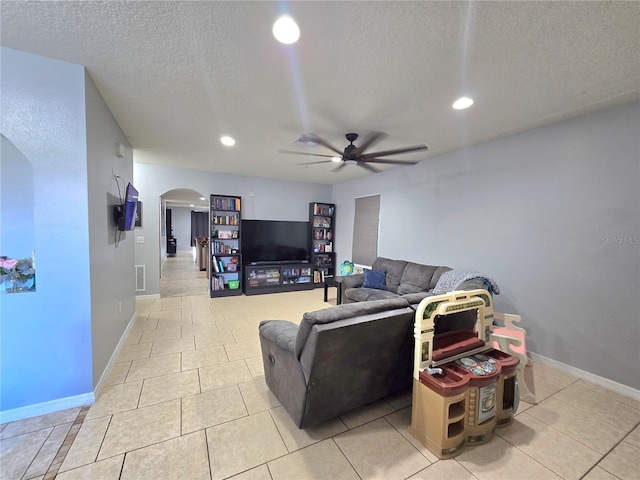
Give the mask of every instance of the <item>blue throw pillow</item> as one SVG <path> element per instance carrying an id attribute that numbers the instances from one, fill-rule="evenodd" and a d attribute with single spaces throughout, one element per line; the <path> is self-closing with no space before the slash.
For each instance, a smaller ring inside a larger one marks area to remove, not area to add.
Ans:
<path id="1" fill-rule="evenodd" d="M 364 269 L 364 279 L 363 288 L 371 288 L 383 290 L 386 290 L 386 270 L 374 270 Z"/>

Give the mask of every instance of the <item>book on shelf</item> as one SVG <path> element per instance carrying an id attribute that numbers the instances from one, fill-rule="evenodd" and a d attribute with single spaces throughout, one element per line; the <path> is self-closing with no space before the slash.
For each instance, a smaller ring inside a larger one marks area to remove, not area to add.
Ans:
<path id="1" fill-rule="evenodd" d="M 213 256 L 212 259 L 212 263 L 214 267 L 215 272 L 218 273 L 219 273 L 219 268 L 216 256 Z"/>

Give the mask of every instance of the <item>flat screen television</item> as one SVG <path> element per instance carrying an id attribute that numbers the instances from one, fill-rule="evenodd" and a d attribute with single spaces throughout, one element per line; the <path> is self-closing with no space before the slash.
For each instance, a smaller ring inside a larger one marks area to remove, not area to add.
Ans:
<path id="1" fill-rule="evenodd" d="M 125 194 L 125 201 L 120 210 L 120 217 L 118 221 L 118 229 L 124 231 L 134 230 L 135 226 L 139 192 L 131 183 L 128 183 Z"/>
<path id="2" fill-rule="evenodd" d="M 241 227 L 241 250 L 243 258 L 243 263 L 256 264 L 298 262 L 309 261 L 309 222 L 291 221 L 249 220 L 242 220 Z"/>

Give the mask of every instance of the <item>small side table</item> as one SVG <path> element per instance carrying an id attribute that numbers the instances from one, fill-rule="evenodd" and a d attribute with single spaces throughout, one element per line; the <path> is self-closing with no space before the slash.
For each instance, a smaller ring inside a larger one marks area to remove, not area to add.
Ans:
<path id="1" fill-rule="evenodd" d="M 328 302 L 328 287 L 337 287 L 337 305 L 340 305 L 342 302 L 342 290 L 341 286 L 342 278 L 341 276 L 335 276 L 331 277 L 325 277 L 324 282 L 324 302 Z"/>

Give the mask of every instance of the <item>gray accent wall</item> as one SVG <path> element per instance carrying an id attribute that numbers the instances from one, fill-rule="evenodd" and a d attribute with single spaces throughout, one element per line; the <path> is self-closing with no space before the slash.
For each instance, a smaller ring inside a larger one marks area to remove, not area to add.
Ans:
<path id="1" fill-rule="evenodd" d="M 89 214 L 89 246 L 91 275 L 91 330 L 93 357 L 93 387 L 97 385 L 127 326 L 135 313 L 135 284 L 134 253 L 135 231 L 118 232 L 113 216 L 113 209 L 124 197 L 126 185 L 133 180 L 133 152 L 127 140 L 96 87 L 89 74 L 85 72 L 87 143 L 87 171 Z M 116 154 L 116 143 L 122 144 L 124 158 L 118 158 Z M 114 178 L 114 171 L 120 179 Z"/>
<path id="2" fill-rule="evenodd" d="M 275 180 L 246 176 L 234 175 L 138 163 L 134 163 L 134 180 L 144 206 L 144 218 L 142 228 L 136 228 L 135 236 L 145 236 L 145 243 L 135 245 L 135 265 L 146 265 L 146 291 L 138 294 L 145 295 L 159 295 L 160 269 L 164 247 L 161 243 L 160 217 L 161 195 L 173 189 L 186 188 L 200 193 L 208 198 L 210 194 L 234 195 L 242 197 L 242 219 L 284 220 L 291 221 L 308 221 L 309 202 L 331 202 L 332 189 L 330 185 Z M 134 162 L 137 155 L 134 150 Z"/>
<path id="3" fill-rule="evenodd" d="M 399 168 L 333 186 L 333 201 L 338 205 L 337 231 L 338 263 L 349 258 L 355 197 L 381 193 L 379 255 L 430 264 L 477 270 L 495 278 L 502 291 L 495 299 L 496 311 L 519 314 L 527 334 L 527 348 L 541 355 L 636 389 L 640 388 L 640 213 L 640 103 L 633 102 L 513 135 L 451 153 L 430 157 L 415 166 Z M 437 142 L 426 135 L 426 143 Z M 460 135 L 465 133 L 461 122 Z"/>

